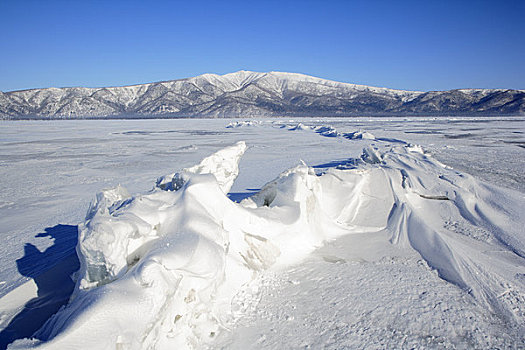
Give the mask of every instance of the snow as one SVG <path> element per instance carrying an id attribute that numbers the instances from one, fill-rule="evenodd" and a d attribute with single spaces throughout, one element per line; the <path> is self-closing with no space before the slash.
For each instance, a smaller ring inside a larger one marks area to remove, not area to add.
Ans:
<path id="1" fill-rule="evenodd" d="M 293 83 L 295 81 L 305 81 L 316 84 L 330 86 L 345 86 L 352 89 L 359 91 L 370 91 L 376 93 L 386 93 L 394 95 L 407 95 L 414 99 L 413 95 L 417 96 L 419 94 L 423 92 L 415 91 L 398 90 L 379 87 L 375 87 L 363 85 L 356 84 L 344 83 L 323 79 L 302 74 L 298 73 L 278 72 L 270 72 L 266 74 L 272 75 L 281 79 L 289 80 Z"/>
<path id="2" fill-rule="evenodd" d="M 51 226 L 58 223 L 80 224 L 77 252 L 80 263 L 70 301 L 34 334 L 34 339 L 18 338 L 9 348 L 272 348 L 311 348 L 518 347 L 525 341 L 525 246 L 523 210 L 525 197 L 512 180 L 513 171 L 525 169 L 522 162 L 505 162 L 506 157 L 518 159 L 523 149 L 514 143 L 523 132 L 523 121 L 493 120 L 309 120 L 244 123 L 228 129 L 225 121 L 168 121 L 98 122 L 6 123 L 2 138 L 7 151 L 25 153 L 37 142 L 44 146 L 40 152 L 18 161 L 4 153 L 6 184 L 13 187 L 1 201 L 16 203 L 2 208 L 2 227 L 8 227 L 2 267 L 1 326 L 7 329 L 16 312 L 35 292 L 34 284 L 22 284 L 13 265 L 20 240 L 13 239 L 14 233 L 41 250 L 74 257 L 54 232 L 54 245 L 32 237 L 38 224 Z M 484 159 L 481 168 L 499 166 L 498 178 L 511 188 L 498 187 L 448 165 L 465 157 Z M 462 133 L 465 128 L 475 129 L 484 123 L 491 125 L 490 132 L 500 131 L 494 141 L 483 139 L 499 153 L 476 153 L 468 138 L 443 137 Z M 65 214 L 30 213 L 45 208 L 56 188 L 83 200 L 74 206 L 70 200 L 55 201 Z M 35 169 L 45 170 L 51 160 L 56 175 L 52 178 L 26 176 Z M 33 277 L 49 270 L 50 264 L 42 264 L 24 275 Z M 55 131 L 73 127 L 78 130 L 67 138 L 56 138 Z M 96 151 L 103 155 L 84 158 L 82 167 L 70 168 L 79 161 L 78 153 L 90 154 Z M 91 189 L 106 187 L 87 209 Z M 417 134 L 421 127 L 439 134 Z M 104 171 L 107 178 L 92 178 Z M 35 277 L 38 294 L 41 280 Z M 71 270 L 60 274 L 68 279 Z M 86 131 L 97 138 L 85 138 Z M 66 173 L 73 177 L 68 186 Z M 54 260 L 57 269 L 65 266 Z M 132 170 L 124 176 L 123 167 Z M 80 217 L 83 208 L 88 215 Z"/>
<path id="3" fill-rule="evenodd" d="M 229 123 L 226 127 L 227 128 L 236 128 L 246 126 L 254 126 L 261 125 L 262 123 L 262 121 L 258 121 L 249 120 L 245 121 L 237 121 Z"/>
<path id="4" fill-rule="evenodd" d="M 247 71 L 240 71 L 223 75 L 205 74 L 190 78 L 137 85 L 117 87 L 86 88 L 82 87 L 35 89 L 9 92 L 0 94 L 0 119 L 72 119 L 95 118 L 99 119 L 151 117 L 184 118 L 215 118 L 232 117 L 245 118 L 251 116 L 265 117 L 322 115 L 327 116 L 360 115 L 390 115 L 431 113 L 435 115 L 439 113 L 446 114 L 493 115 L 497 113 L 510 116 L 523 115 L 522 90 L 477 89 L 423 92 L 399 90 L 336 82 L 295 73 L 273 72 L 263 73 Z"/>
<path id="5" fill-rule="evenodd" d="M 215 177 L 222 191 L 226 194 L 229 192 L 239 172 L 238 164 L 242 156 L 246 150 L 246 145 L 244 141 L 239 141 L 234 145 L 223 149 L 202 160 L 199 164 L 192 167 L 183 169 L 180 173 L 175 173 L 158 178 L 156 186 L 164 190 L 178 190 L 195 174 L 213 174 Z"/>

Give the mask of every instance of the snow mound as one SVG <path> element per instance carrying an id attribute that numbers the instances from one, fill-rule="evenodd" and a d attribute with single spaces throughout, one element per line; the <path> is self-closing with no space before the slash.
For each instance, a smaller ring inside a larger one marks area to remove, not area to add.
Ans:
<path id="1" fill-rule="evenodd" d="M 84 268 L 81 269 L 80 288 L 86 289 L 102 285 L 121 276 L 142 257 L 149 242 L 158 239 L 162 235 L 161 225 L 165 220 L 165 211 L 160 208 L 169 204 L 161 193 L 132 198 L 123 187 L 119 186 L 114 189 L 104 191 L 97 195 L 96 201 L 89 211 L 84 224 L 79 226 L 79 238 L 81 243 L 78 248 Z M 200 164 L 184 169 L 180 172 L 162 177 L 157 180 L 157 188 L 166 191 L 174 191 L 178 190 L 195 175 L 213 175 L 220 190 L 224 193 L 228 192 L 238 174 L 238 163 L 246 148 L 246 144 L 241 141 L 234 145 L 225 148 L 203 159 Z M 120 220 L 112 220 L 116 216 Z"/>
<path id="2" fill-rule="evenodd" d="M 303 130 L 310 130 L 311 128 L 307 126 L 302 123 L 298 123 L 298 124 L 289 128 L 290 131 Z"/>
<path id="3" fill-rule="evenodd" d="M 236 128 L 248 126 L 258 126 L 262 124 L 262 121 L 249 120 L 247 121 L 237 121 L 229 123 L 226 127 L 227 128 Z"/>
<path id="4" fill-rule="evenodd" d="M 131 196 L 121 187 L 100 193 L 80 228 L 80 237 L 77 249 L 81 262 L 79 281 L 70 303 L 47 322 L 37 335 L 48 342 L 24 340 L 13 343 L 12 347 L 86 348 L 179 349 L 208 347 L 226 330 L 233 315 L 232 300 L 242 287 L 254 279 L 260 271 L 298 262 L 324 242 L 343 235 L 385 232 L 390 243 L 416 252 L 445 280 L 467 291 L 477 300 L 515 325 L 524 325 L 525 284 L 523 278 L 525 243 L 521 229 L 525 223 L 512 209 L 522 207 L 523 197 L 478 182 L 470 176 L 460 174 L 436 161 L 417 146 L 405 146 L 365 148 L 356 168 L 346 170 L 330 169 L 320 176 L 304 163 L 285 171 L 254 195 L 238 204 L 231 201 L 226 195 L 238 173 L 238 164 L 247 146 L 243 141 L 203 159 L 198 165 L 159 179 L 157 187 L 147 194 Z M 316 132 L 333 134 L 333 128 L 320 129 Z M 481 227 L 485 235 L 470 235 Z"/>
<path id="5" fill-rule="evenodd" d="M 337 137 L 342 135 L 334 128 L 330 126 L 320 126 L 314 128 L 314 131 L 319 134 L 326 137 Z"/>
<path id="6" fill-rule="evenodd" d="M 359 130 L 360 131 L 350 132 L 342 134 L 342 137 L 353 140 L 358 139 L 365 139 L 374 140 L 375 138 L 376 137 L 372 134 L 368 132 Z"/>
<path id="7" fill-rule="evenodd" d="M 399 140 L 387 139 L 378 139 L 372 134 L 368 132 L 361 130 L 357 130 L 355 131 L 342 133 L 332 126 L 328 125 L 323 125 L 311 126 L 305 125 L 301 122 L 297 123 L 291 121 L 287 123 L 285 122 L 274 122 L 273 124 L 277 127 L 281 128 L 285 128 L 290 131 L 305 130 L 312 130 L 322 136 L 327 137 L 342 137 L 349 140 L 372 140 L 392 142 L 399 142 L 404 143 Z"/>
<path id="8" fill-rule="evenodd" d="M 55 347 L 112 348 L 116 346 L 138 348 L 190 348 L 213 341 L 231 315 L 231 300 L 243 284 L 252 280 L 257 272 L 274 265 L 287 264 L 301 258 L 337 233 L 327 217 L 314 209 L 321 206 L 319 197 L 320 183 L 312 169 L 303 164 L 282 174 L 279 179 L 266 186 L 264 192 L 276 192 L 272 205 L 280 205 L 272 210 L 256 199 L 241 205 L 230 201 L 225 193 L 236 175 L 237 164 L 246 147 L 243 141 L 205 158 L 201 163 L 182 172 L 180 184 L 173 180 L 161 183 L 178 184 L 173 188 L 157 186 L 151 193 L 129 197 L 123 188 L 104 191 L 99 195 L 80 230 L 80 237 L 77 249 L 81 262 L 80 276 L 70 304 L 47 322 L 38 334 L 38 338 L 51 340 L 40 345 Z M 12 346 L 36 346 L 35 341 L 20 341 Z M 95 328 L 99 336 L 95 338 L 85 336 Z"/>

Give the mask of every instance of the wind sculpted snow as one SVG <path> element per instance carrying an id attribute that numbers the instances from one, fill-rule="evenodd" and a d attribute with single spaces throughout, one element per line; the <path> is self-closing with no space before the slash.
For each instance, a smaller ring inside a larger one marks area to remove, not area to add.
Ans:
<path id="1" fill-rule="evenodd" d="M 246 149 L 245 142 L 240 142 L 205 158 L 200 164 L 161 178 L 150 192 L 132 196 L 122 186 L 99 194 L 81 227 L 77 249 L 81 264 L 78 281 L 69 304 L 49 320 L 35 335 L 38 340 L 18 340 L 10 348 L 118 348 L 143 349 L 200 348 L 227 343 L 231 327 L 241 315 L 233 307 L 248 285 L 256 284 L 260 275 L 269 270 L 279 272 L 302 261 L 325 244 L 349 237 L 374 237 L 374 246 L 361 248 L 371 254 L 378 247 L 391 246 L 407 254 L 415 254 L 446 283 L 501 322 L 506 332 L 503 345 L 514 346 L 523 342 L 525 318 L 525 239 L 522 232 L 524 220 L 519 211 L 523 206 L 523 195 L 485 184 L 434 160 L 420 146 L 378 140 L 363 149 L 363 155 L 350 161 L 351 167 L 328 168 L 320 173 L 303 163 L 285 171 L 261 188 L 256 194 L 237 203 L 227 198 L 227 193 L 238 174 L 238 165 Z M 334 128 L 312 130 L 324 136 L 342 137 Z M 334 264 L 344 263 L 346 259 L 326 254 L 323 261 Z M 417 277 L 424 281 L 436 277 L 430 272 Z M 488 324 L 470 320 L 481 328 Z M 502 344 L 496 339 L 487 346 Z M 304 127 L 297 125 L 296 130 L 309 131 Z M 411 287 L 407 284 L 398 286 L 404 290 Z M 361 132 L 367 140 L 374 136 Z M 404 283 L 417 283 L 408 279 Z"/>

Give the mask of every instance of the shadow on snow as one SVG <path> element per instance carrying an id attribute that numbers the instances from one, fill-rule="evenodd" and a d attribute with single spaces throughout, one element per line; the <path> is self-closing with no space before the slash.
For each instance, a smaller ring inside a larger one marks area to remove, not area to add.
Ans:
<path id="1" fill-rule="evenodd" d="M 21 275 L 32 278 L 37 286 L 37 296 L 26 303 L 23 308 L 0 333 L 0 349 L 5 349 L 7 345 L 18 339 L 29 338 L 33 336 L 37 330 L 41 328 L 48 319 L 67 303 L 73 291 L 76 282 L 70 276 L 79 269 L 79 261 L 75 249 L 78 238 L 78 227 L 71 225 L 58 225 L 45 229 L 45 232 L 37 234 L 36 237 L 49 237 L 54 239 L 54 244 L 41 253 L 34 244 L 26 243 L 24 247 L 24 256 L 16 261 L 18 269 Z"/>

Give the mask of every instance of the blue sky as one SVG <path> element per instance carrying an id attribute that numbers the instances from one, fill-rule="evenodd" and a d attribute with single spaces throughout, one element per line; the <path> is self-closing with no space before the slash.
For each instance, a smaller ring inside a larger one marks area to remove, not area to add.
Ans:
<path id="1" fill-rule="evenodd" d="M 46 1 L 0 0 L 0 91 L 8 91 L 29 88 L 75 86 L 114 86 L 184 78 L 206 73 L 223 74 L 240 70 L 297 72 L 339 81 L 411 90 L 439 90 L 476 87 L 525 89 L 525 1 L 460 1 L 435 0 L 405 1 L 179 1 Z"/>

